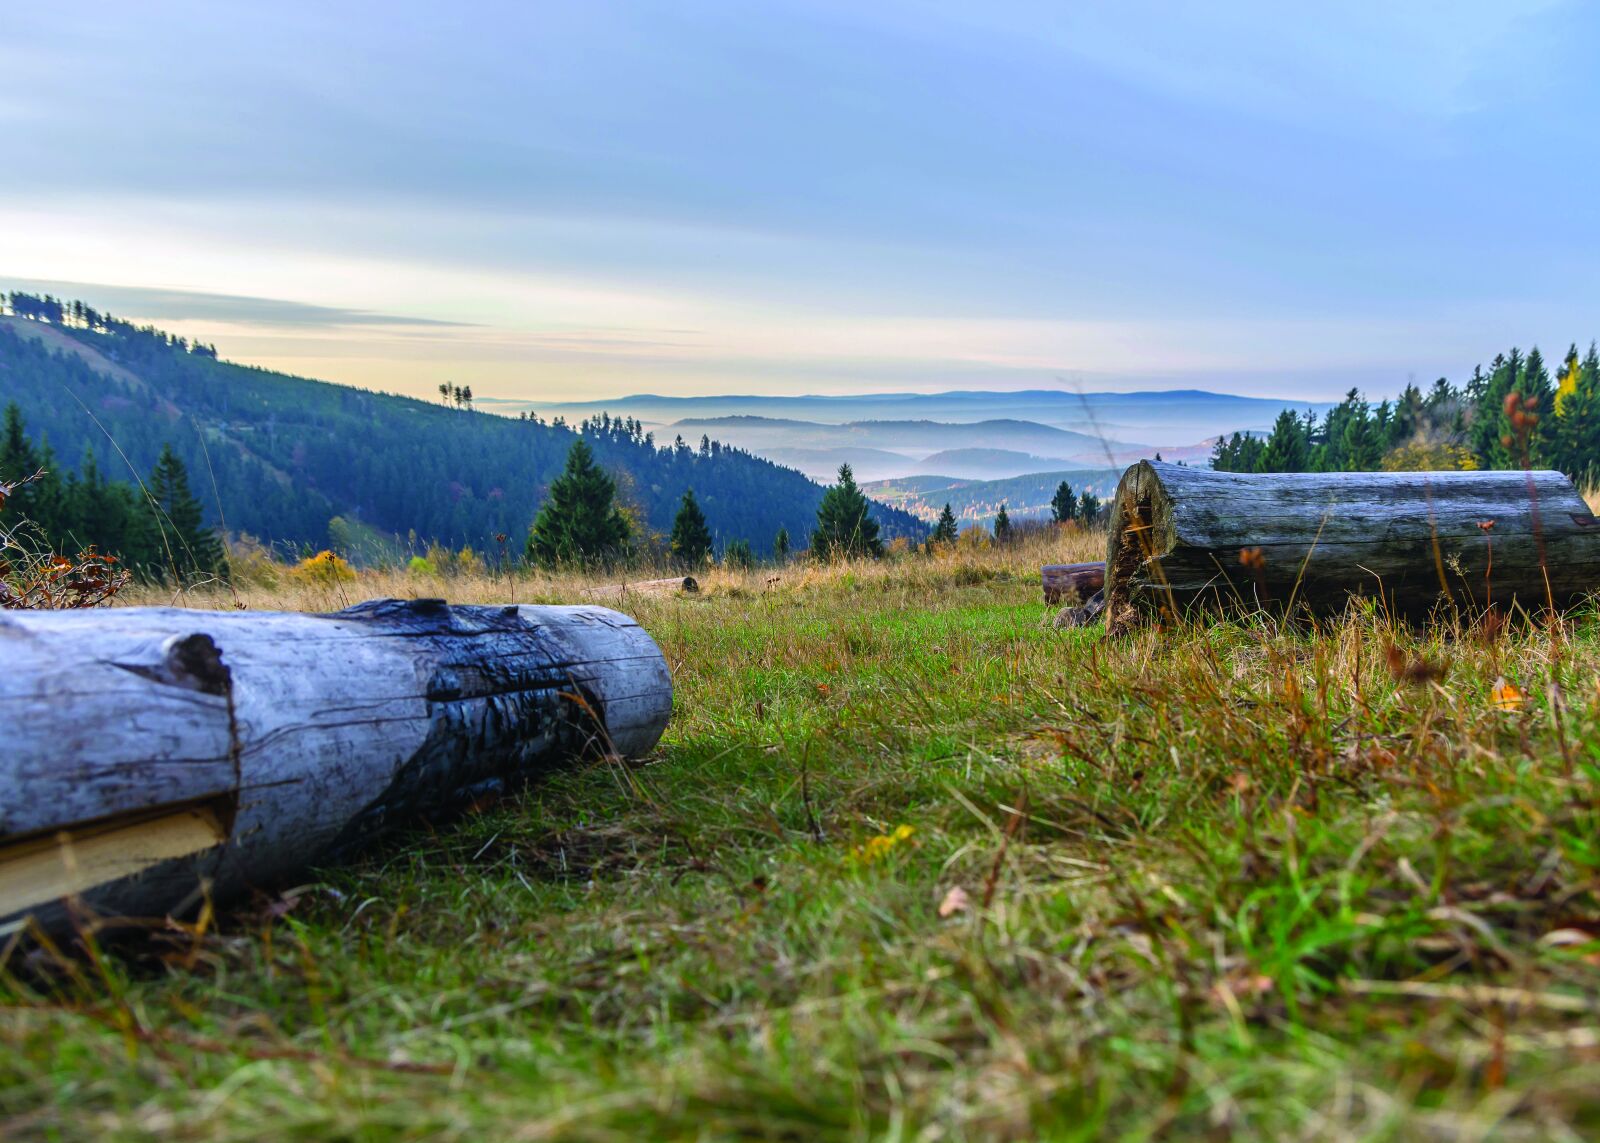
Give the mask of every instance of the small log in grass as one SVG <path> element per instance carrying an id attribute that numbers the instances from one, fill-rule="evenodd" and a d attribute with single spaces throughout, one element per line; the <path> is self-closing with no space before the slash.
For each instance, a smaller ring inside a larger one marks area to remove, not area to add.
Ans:
<path id="1" fill-rule="evenodd" d="M 1078 601 L 1086 601 L 1103 589 L 1106 566 L 1104 562 L 1086 562 L 1067 564 L 1046 564 L 1041 568 L 1045 602 L 1051 604 L 1061 603 L 1075 594 Z"/>
<path id="2" fill-rule="evenodd" d="M 693 576 L 682 576 L 617 584 L 601 585 L 584 588 L 581 593 L 584 597 L 599 599 L 620 599 L 630 595 L 671 595 L 681 593 L 691 594 L 699 592 L 699 584 Z"/>
<path id="3" fill-rule="evenodd" d="M 0 937 L 34 917 L 48 929 L 91 914 L 157 917 L 275 881 L 311 863 L 328 860 L 392 823 L 445 813 L 508 783 L 594 752 L 638 757 L 656 745 L 671 712 L 672 684 L 661 650 L 631 618 L 603 607 L 449 606 L 439 600 L 381 600 L 330 615 L 145 609 L 0 613 Z"/>
<path id="4" fill-rule="evenodd" d="M 1569 606 L 1600 587 L 1600 525 L 1568 479 L 1554 471 L 1390 472 L 1311 474 L 1238 474 L 1142 460 L 1124 473 L 1112 502 L 1107 562 L 1106 609 L 1108 626 L 1113 632 L 1152 615 L 1180 615 L 1198 606 L 1338 614 L 1353 596 L 1369 596 L 1394 615 L 1421 618 L 1441 606 L 1470 614 L 1516 607 L 1532 613 Z"/>

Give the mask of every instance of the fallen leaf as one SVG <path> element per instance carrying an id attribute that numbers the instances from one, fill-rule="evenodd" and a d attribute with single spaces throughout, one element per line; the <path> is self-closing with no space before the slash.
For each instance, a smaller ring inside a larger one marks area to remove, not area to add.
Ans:
<path id="1" fill-rule="evenodd" d="M 1491 691 L 1491 700 L 1494 707 L 1502 711 L 1515 712 L 1523 709 L 1526 704 L 1526 696 L 1517 686 L 1500 676 Z"/>
<path id="2" fill-rule="evenodd" d="M 947 918 L 957 913 L 964 912 L 968 909 L 970 902 L 969 896 L 960 885 L 950 887 L 938 907 L 938 917 Z"/>

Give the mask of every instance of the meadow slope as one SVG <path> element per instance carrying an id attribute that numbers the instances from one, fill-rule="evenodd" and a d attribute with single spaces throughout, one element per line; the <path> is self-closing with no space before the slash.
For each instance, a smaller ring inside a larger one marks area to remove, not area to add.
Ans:
<path id="1" fill-rule="evenodd" d="M 393 837 L 362 858 L 150 946 L 76 959 L 10 950 L 0 989 L 0 1135 L 44 1139 L 1057 1138 L 1168 1134 L 1263 1138 L 1574 1138 L 1600 1131 L 1600 619 L 1587 611 L 1557 629 L 1399 631 L 1361 610 L 1318 631 L 1281 631 L 1256 618 L 1108 639 L 1098 630 L 1054 631 L 1039 597 L 1040 559 L 1093 559 L 1101 538 L 1075 531 L 1015 548 L 707 577 L 701 596 L 627 601 L 667 652 L 677 683 L 677 715 L 656 755 L 639 764 L 594 761 L 452 822 Z M 180 603 L 329 608 L 375 594 L 446 595 L 458 601 L 575 599 L 578 580 L 420 580 L 374 574 L 338 589 L 256 585 Z"/>

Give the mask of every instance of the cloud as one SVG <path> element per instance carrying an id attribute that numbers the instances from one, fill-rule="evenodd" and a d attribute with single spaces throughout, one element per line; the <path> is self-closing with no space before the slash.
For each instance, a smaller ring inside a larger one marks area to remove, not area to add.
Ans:
<path id="1" fill-rule="evenodd" d="M 7 279 L 0 275 L 0 281 L 10 288 L 79 300 L 129 319 L 159 322 L 203 321 L 256 326 L 304 329 L 350 327 L 421 327 L 474 328 L 474 323 L 381 313 L 288 300 L 186 290 L 39 279 Z"/>

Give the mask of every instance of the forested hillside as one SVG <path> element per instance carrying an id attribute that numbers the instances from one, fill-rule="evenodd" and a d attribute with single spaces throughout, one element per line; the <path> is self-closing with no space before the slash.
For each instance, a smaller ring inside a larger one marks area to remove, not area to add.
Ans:
<path id="1" fill-rule="evenodd" d="M 11 296 L 12 316 L 0 316 L 0 405 L 17 403 L 28 432 L 58 474 L 82 472 L 86 464 L 113 481 L 148 477 L 166 444 L 181 461 L 209 524 L 285 545 L 326 547 L 335 515 L 395 536 L 491 550 L 500 532 L 518 549 L 551 479 L 560 471 L 576 431 L 587 437 L 600 464 L 616 475 L 624 507 L 651 532 L 666 533 L 684 491 L 692 487 L 719 542 L 746 538 L 757 553 L 767 553 L 780 527 L 799 537 L 809 532 L 824 490 L 797 472 L 713 441 L 659 447 L 637 422 L 600 415 L 578 427 L 478 413 L 453 390 L 439 404 L 290 376 L 219 360 L 215 349 L 122 321 L 83 305 L 18 293 Z M 903 511 L 875 507 L 884 535 L 922 535 L 925 527 Z"/>

